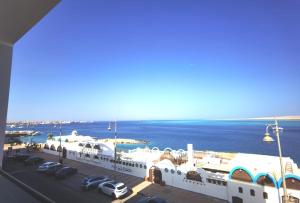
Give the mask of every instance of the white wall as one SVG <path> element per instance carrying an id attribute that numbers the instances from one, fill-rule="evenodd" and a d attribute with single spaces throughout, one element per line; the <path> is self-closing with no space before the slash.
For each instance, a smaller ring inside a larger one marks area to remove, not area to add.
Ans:
<path id="1" fill-rule="evenodd" d="M 242 198 L 244 203 L 254 203 L 252 202 L 259 203 L 280 203 L 278 189 L 275 187 L 263 186 L 255 184 L 238 181 L 233 180 L 229 180 L 231 181 L 228 181 L 228 199 L 230 203 L 231 201 L 233 196 L 236 196 Z M 263 196 L 263 192 L 267 192 L 268 194 L 268 199 L 264 199 Z M 252 188 L 255 192 L 255 196 L 251 196 L 250 191 Z M 239 187 L 243 187 L 243 193 L 239 193 Z"/>
<path id="2" fill-rule="evenodd" d="M 3 153 L 3 147 L 5 139 L 5 130 L 6 126 L 7 112 L 9 93 L 10 77 L 11 73 L 12 55 L 13 48 L 10 45 L 3 43 L 0 40 L 0 167 L 2 167 Z"/>

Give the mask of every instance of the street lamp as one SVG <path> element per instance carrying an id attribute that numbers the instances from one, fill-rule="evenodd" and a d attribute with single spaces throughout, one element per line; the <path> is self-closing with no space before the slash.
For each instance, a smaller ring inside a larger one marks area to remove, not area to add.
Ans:
<path id="1" fill-rule="evenodd" d="M 268 142 L 268 143 L 276 141 L 270 136 L 269 130 L 270 128 L 274 131 L 273 132 L 275 131 L 275 133 L 277 140 L 279 156 L 281 169 L 281 173 L 283 188 L 284 193 L 283 202 L 286 203 L 288 202 L 288 197 L 287 193 L 285 177 L 285 173 L 283 165 L 282 156 L 281 148 L 280 137 L 280 131 L 281 131 L 284 129 L 280 127 L 279 128 L 278 123 L 276 119 L 274 124 L 267 124 L 266 127 L 266 131 L 263 140 L 264 142 Z"/>
<path id="2" fill-rule="evenodd" d="M 116 162 L 117 160 L 116 161 L 117 156 L 116 158 L 117 154 L 116 148 L 117 136 L 117 123 L 115 119 L 114 126 L 114 169 L 116 173 Z M 111 124 L 109 121 L 109 125 L 108 130 L 111 131 Z"/>
<path id="3" fill-rule="evenodd" d="M 62 163 L 61 152 L 62 151 L 61 142 L 62 130 L 62 126 L 60 122 L 60 135 L 59 142 L 60 140 L 59 151 L 59 163 Z"/>

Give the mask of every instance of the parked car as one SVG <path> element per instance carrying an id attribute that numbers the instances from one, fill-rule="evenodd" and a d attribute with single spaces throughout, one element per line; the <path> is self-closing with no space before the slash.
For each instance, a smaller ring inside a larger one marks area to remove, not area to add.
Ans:
<path id="1" fill-rule="evenodd" d="M 76 173 L 77 173 L 77 168 L 70 167 L 66 167 L 66 166 L 62 168 L 57 171 L 56 170 L 55 177 L 58 179 L 63 179 Z"/>
<path id="2" fill-rule="evenodd" d="M 81 185 L 81 189 L 86 190 L 93 189 L 97 188 L 99 184 L 104 182 L 111 181 L 112 181 L 109 177 L 105 176 L 100 176 L 96 177 L 85 177 L 82 182 Z"/>
<path id="3" fill-rule="evenodd" d="M 25 160 L 24 159 L 24 164 L 27 165 L 34 165 L 40 163 L 41 163 L 45 160 L 43 158 L 35 156 L 31 156 L 33 157 L 30 157 Z"/>
<path id="4" fill-rule="evenodd" d="M 115 199 L 116 198 L 118 198 L 127 194 L 128 190 L 124 183 L 119 182 L 115 181 L 108 181 L 110 182 L 106 182 L 99 184 L 98 189 L 99 191 L 111 196 Z"/>
<path id="5" fill-rule="evenodd" d="M 167 202 L 166 200 L 159 197 L 154 196 L 152 197 L 144 197 L 137 201 L 137 203 L 167 203 Z"/>
<path id="6" fill-rule="evenodd" d="M 18 153 L 14 155 L 13 158 L 15 161 L 23 161 L 29 158 L 31 156 L 29 154 L 25 153 Z"/>
<path id="7" fill-rule="evenodd" d="M 56 165 L 60 165 L 60 163 L 54 162 L 46 162 L 42 164 L 37 168 L 37 172 L 41 172 L 42 173 L 46 172 L 49 168 L 55 166 Z"/>
<path id="8" fill-rule="evenodd" d="M 60 169 L 64 167 L 64 165 L 60 164 L 56 164 L 58 165 L 54 165 L 49 167 L 48 168 L 45 172 L 45 174 L 49 176 L 54 175 L 55 175 L 56 172 Z"/>

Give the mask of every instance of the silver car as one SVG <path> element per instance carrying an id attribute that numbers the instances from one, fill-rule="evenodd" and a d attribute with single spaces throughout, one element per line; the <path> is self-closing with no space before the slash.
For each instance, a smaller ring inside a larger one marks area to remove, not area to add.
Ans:
<path id="1" fill-rule="evenodd" d="M 96 177 L 85 177 L 82 182 L 81 184 L 81 188 L 84 190 L 87 190 L 97 188 L 100 183 L 109 182 L 107 181 L 111 181 L 113 180 L 106 176 L 100 176 Z"/>
<path id="2" fill-rule="evenodd" d="M 115 181 L 108 181 L 110 182 L 106 182 L 99 184 L 98 189 L 102 192 L 113 197 L 114 198 L 118 198 L 127 194 L 128 190 L 124 183 L 119 182 Z"/>
<path id="3" fill-rule="evenodd" d="M 45 172 L 50 168 L 54 166 L 61 165 L 60 163 L 54 162 L 46 162 L 44 163 L 37 168 L 37 171 L 40 172 Z"/>

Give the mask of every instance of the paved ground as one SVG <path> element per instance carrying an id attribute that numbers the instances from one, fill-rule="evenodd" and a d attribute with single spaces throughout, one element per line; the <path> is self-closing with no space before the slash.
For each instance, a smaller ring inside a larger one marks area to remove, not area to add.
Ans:
<path id="1" fill-rule="evenodd" d="M 73 202 L 71 203 L 81 202 L 94 203 L 92 202 L 103 203 L 108 202 L 121 203 L 119 202 L 133 203 L 137 202 L 144 195 L 151 196 L 155 195 L 164 198 L 171 203 L 180 203 L 184 202 L 191 203 L 195 202 L 212 203 L 225 203 L 225 201 L 220 200 L 196 193 L 168 186 L 162 186 L 146 182 L 142 179 L 134 176 L 127 175 L 80 162 L 71 160 L 64 160 L 64 165 L 76 167 L 78 170 L 77 174 L 64 180 L 56 180 L 52 177 L 48 177 L 35 172 L 36 166 L 25 166 L 21 163 L 15 162 L 10 162 L 6 164 L 4 169 L 16 177 L 30 186 L 44 194 L 55 201 L 64 203 Z M 87 175 L 107 175 L 117 180 L 125 183 L 128 187 L 132 188 L 133 193 L 121 199 L 113 201 L 110 197 L 103 194 L 98 193 L 97 190 L 89 191 L 81 191 L 79 187 L 82 179 Z M 50 161 L 57 161 L 58 159 L 56 156 L 44 153 L 38 153 L 36 154 Z"/>
<path id="2" fill-rule="evenodd" d="M 31 195 L 27 193 L 16 185 L 16 184 L 13 183 L 6 178 L 0 175 L 0 183 L 1 193 L 0 202 L 11 203 L 27 202 L 34 203 L 38 203 L 38 201 L 31 196 Z"/>

